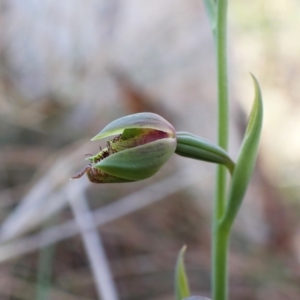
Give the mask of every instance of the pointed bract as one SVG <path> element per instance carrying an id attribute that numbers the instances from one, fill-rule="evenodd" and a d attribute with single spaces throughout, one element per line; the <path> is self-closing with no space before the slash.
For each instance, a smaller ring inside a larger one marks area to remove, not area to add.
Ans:
<path id="1" fill-rule="evenodd" d="M 220 222 L 225 226 L 223 227 L 231 228 L 243 199 L 253 172 L 257 156 L 259 141 L 262 128 L 263 116 L 263 105 L 261 92 L 258 81 L 252 74 L 255 90 L 255 97 L 250 116 L 245 134 L 235 167 L 229 189 L 228 200 L 225 214 L 223 218 Z"/>

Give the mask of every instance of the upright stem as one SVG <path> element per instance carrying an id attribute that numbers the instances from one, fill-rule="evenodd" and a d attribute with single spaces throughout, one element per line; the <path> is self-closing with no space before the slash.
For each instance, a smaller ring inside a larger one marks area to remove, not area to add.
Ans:
<path id="1" fill-rule="evenodd" d="M 213 262 L 212 295 L 213 293 L 212 300 L 226 300 L 227 298 L 228 291 L 227 268 L 228 243 L 229 232 L 217 226 L 217 228 L 214 228 L 213 245 Z"/>
<path id="2" fill-rule="evenodd" d="M 226 300 L 228 291 L 227 270 L 227 258 L 229 231 L 220 227 L 219 222 L 223 215 L 225 210 L 226 192 L 226 171 L 225 167 L 219 165 L 217 169 L 216 192 L 214 202 L 212 253 L 212 286 L 213 300 Z M 217 22 L 215 35 L 217 62 L 218 90 L 218 140 L 219 146 L 226 150 L 228 147 L 228 110 L 228 91 L 226 37 L 227 4 L 227 0 L 217 0 Z"/>
<path id="3" fill-rule="evenodd" d="M 216 41 L 217 63 L 218 89 L 218 104 L 219 108 L 218 115 L 218 137 L 219 145 L 227 151 L 228 145 L 228 114 L 228 89 L 227 66 L 227 42 L 226 35 L 227 27 L 226 23 L 227 19 L 227 0 L 218 0 L 217 13 L 217 24 Z"/>

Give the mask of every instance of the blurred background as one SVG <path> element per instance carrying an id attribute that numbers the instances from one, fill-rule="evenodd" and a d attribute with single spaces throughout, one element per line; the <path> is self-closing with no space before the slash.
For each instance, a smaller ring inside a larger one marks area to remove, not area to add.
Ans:
<path id="1" fill-rule="evenodd" d="M 69 182 L 70 177 L 86 167 L 85 154 L 98 152 L 101 143 L 89 140 L 109 122 L 124 115 L 144 111 L 158 112 L 178 129 L 188 131 L 216 142 L 216 79 L 213 40 L 202 0 L 162 0 L 63 0 L 0 0 L 0 283 L 0 300 L 7 300 L 86 300 L 101 299 L 106 300 L 173 299 L 173 274 L 177 253 L 183 245 L 187 245 L 186 264 L 193 294 L 210 297 L 210 230 L 215 167 L 207 163 L 194 161 L 175 156 L 152 178 L 141 182 L 126 184 L 91 184 L 86 177 Z M 233 231 L 230 249 L 230 300 L 298 299 L 300 294 L 300 225 L 299 176 L 300 155 L 299 118 L 300 74 L 300 2 L 295 0 L 230 0 L 229 4 L 228 45 L 231 107 L 230 134 L 230 155 L 236 159 L 253 99 L 251 72 L 259 79 L 263 93 L 265 109 L 264 125 L 257 168 Z"/>

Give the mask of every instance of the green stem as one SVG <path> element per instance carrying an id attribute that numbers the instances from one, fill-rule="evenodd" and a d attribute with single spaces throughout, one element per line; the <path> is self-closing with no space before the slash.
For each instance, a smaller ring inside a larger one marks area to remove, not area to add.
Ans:
<path id="1" fill-rule="evenodd" d="M 217 26 L 216 43 L 217 51 L 218 93 L 218 107 L 219 105 L 218 118 L 219 121 L 218 126 L 218 137 L 219 145 L 226 151 L 228 147 L 228 113 L 228 89 L 227 66 L 227 53 L 226 30 L 227 0 L 219 0 L 217 10 Z"/>
<path id="2" fill-rule="evenodd" d="M 40 250 L 38 265 L 38 274 L 36 292 L 36 300 L 46 300 L 50 298 L 50 293 L 52 285 L 53 262 L 55 249 L 55 245 L 50 245 Z"/>
<path id="3" fill-rule="evenodd" d="M 216 192 L 214 202 L 213 228 L 212 251 L 212 286 L 213 300 L 226 300 L 227 298 L 228 283 L 227 278 L 227 259 L 229 232 L 220 227 L 219 222 L 224 214 L 226 201 L 226 170 L 224 166 L 218 166 L 217 169 Z M 218 87 L 218 144 L 226 151 L 228 147 L 228 131 L 229 133 L 228 118 L 229 113 L 228 104 L 228 92 L 227 63 L 226 27 L 227 11 L 227 0 L 218 0 L 217 5 L 217 23 L 215 40 L 216 44 L 217 65 Z"/>
<path id="4" fill-rule="evenodd" d="M 213 265 L 213 282 L 212 287 L 213 295 L 212 299 L 217 300 L 221 300 L 227 299 L 228 289 L 228 276 L 227 259 L 228 251 L 229 231 L 223 228 L 217 227 L 214 232 L 214 237 L 213 260 L 214 258 Z"/>

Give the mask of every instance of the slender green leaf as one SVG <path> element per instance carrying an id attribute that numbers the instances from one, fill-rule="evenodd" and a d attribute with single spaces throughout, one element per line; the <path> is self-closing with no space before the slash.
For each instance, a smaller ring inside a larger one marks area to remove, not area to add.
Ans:
<path id="1" fill-rule="evenodd" d="M 53 283 L 54 263 L 56 247 L 56 244 L 52 244 L 41 249 L 40 250 L 38 260 L 38 262 L 36 291 L 35 300 L 45 300 L 50 299 L 50 294 Z M 58 218 L 59 217 L 55 217 L 45 222 L 44 226 L 44 230 L 50 227 L 57 222 Z"/>
<path id="2" fill-rule="evenodd" d="M 234 163 L 229 156 L 225 150 L 218 146 L 213 144 L 210 142 L 202 138 L 186 132 L 176 132 L 177 144 L 176 148 L 175 153 L 182 156 L 199 160 L 220 164 L 225 165 L 232 174 L 234 167 Z"/>
<path id="3" fill-rule="evenodd" d="M 190 296 L 190 292 L 188 280 L 185 269 L 184 262 L 184 256 L 186 248 L 186 246 L 183 246 L 179 252 L 176 264 L 175 275 L 175 292 L 176 298 L 177 300 L 181 300 L 185 298 Z"/>
<path id="4" fill-rule="evenodd" d="M 252 74 L 255 88 L 255 98 L 252 109 L 248 124 L 238 158 L 235 166 L 229 190 L 228 199 L 226 210 L 224 217 L 221 221 L 222 225 L 229 229 L 233 223 L 237 213 L 241 204 L 253 172 L 256 160 L 262 125 L 263 115 L 263 109 L 262 96 L 258 82 Z"/>
<path id="5" fill-rule="evenodd" d="M 216 26 L 217 12 L 217 5 L 215 0 L 204 0 L 204 2 L 207 13 L 210 23 L 212 31 L 215 37 L 216 30 Z"/>

